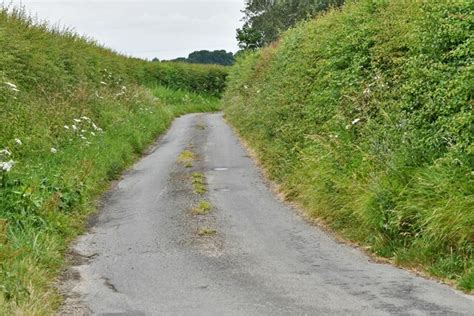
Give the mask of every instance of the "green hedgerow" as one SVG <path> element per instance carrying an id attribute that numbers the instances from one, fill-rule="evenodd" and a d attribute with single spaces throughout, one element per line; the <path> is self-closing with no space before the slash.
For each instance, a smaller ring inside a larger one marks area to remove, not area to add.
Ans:
<path id="1" fill-rule="evenodd" d="M 281 183 L 288 196 L 302 204 L 314 216 L 321 218 L 345 236 L 371 247 L 372 251 L 408 266 L 423 266 L 434 275 L 459 281 L 459 286 L 467 290 L 472 289 L 472 268 L 474 244 L 474 168 L 473 65 L 474 3 L 470 1 L 383 1 L 363 0 L 348 3 L 343 7 L 299 25 L 285 33 L 279 42 L 262 50 L 244 55 L 230 73 L 228 87 L 224 97 L 228 119 L 253 146 L 273 179 Z"/>

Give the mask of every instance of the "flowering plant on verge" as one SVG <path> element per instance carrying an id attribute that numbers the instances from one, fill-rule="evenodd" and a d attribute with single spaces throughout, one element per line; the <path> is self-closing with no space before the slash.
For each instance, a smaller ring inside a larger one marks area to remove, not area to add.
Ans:
<path id="1" fill-rule="evenodd" d="M 9 150 L 5 149 L 1 150 L 0 151 L 0 170 L 3 172 L 10 172 L 10 171 L 13 167 L 15 164 L 15 162 L 14 161 L 10 159 L 7 161 L 3 161 L 3 159 L 8 158 L 11 156 L 11 152 Z"/>

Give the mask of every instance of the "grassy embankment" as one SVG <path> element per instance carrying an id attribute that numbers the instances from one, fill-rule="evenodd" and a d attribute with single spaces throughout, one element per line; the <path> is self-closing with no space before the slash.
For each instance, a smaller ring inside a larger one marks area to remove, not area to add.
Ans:
<path id="1" fill-rule="evenodd" d="M 474 152 L 473 89 L 474 1 L 381 1 L 361 0 L 300 25 L 285 33 L 278 43 L 240 59 L 231 72 L 224 102 L 228 119 L 255 150 L 272 179 L 279 183 L 289 199 L 298 202 L 312 216 L 319 219 L 348 239 L 360 243 L 377 255 L 389 258 L 403 266 L 423 270 L 442 279 L 451 280 L 466 291 L 474 290 Z"/>
<path id="2" fill-rule="evenodd" d="M 118 178 L 122 170 L 128 166 L 167 128 L 174 117 L 188 112 L 217 110 L 219 106 L 218 96 L 224 87 L 226 71 L 223 67 L 151 63 L 122 56 L 66 31 L 53 30 L 44 25 L 36 25 L 20 13 L 9 14 L 0 10 L 0 161 L 0 178 L 0 315 L 21 314 L 51 314 L 61 301 L 52 284 L 64 263 L 64 253 L 70 240 L 83 231 L 85 218 L 95 209 L 97 199 L 110 181 Z M 160 85 L 182 90 L 177 91 Z"/>

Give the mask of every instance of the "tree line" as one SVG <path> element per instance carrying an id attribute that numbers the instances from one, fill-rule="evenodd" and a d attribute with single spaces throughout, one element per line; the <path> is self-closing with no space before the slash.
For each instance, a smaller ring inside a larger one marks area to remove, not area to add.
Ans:
<path id="1" fill-rule="evenodd" d="M 334 6 L 341 6 L 345 0 L 246 0 L 246 5 L 243 11 L 244 15 L 244 23 L 243 27 L 237 30 L 237 39 L 239 43 L 239 47 L 244 50 L 260 48 L 277 40 L 280 34 L 293 26 L 302 20 L 313 17 L 319 13 L 324 11 Z"/>
<path id="2" fill-rule="evenodd" d="M 169 61 L 176 62 L 181 62 L 195 64 L 213 64 L 226 66 L 230 66 L 234 64 L 235 60 L 233 52 L 228 52 L 224 50 L 217 50 L 213 51 L 203 50 L 193 52 L 186 57 L 180 57 Z M 154 59 L 154 61 L 158 61 L 158 59 Z"/>

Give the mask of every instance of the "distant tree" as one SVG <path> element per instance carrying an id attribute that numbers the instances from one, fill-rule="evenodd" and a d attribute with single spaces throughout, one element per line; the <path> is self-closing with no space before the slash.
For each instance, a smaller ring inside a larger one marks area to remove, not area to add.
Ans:
<path id="1" fill-rule="evenodd" d="M 171 61 L 180 62 L 187 62 L 187 58 L 183 57 L 178 57 L 180 58 L 177 58 Z"/>
<path id="2" fill-rule="evenodd" d="M 152 59 L 152 62 L 159 62 L 160 60 L 156 57 Z"/>
<path id="3" fill-rule="evenodd" d="M 300 21 L 313 16 L 322 11 L 326 10 L 332 6 L 339 6 L 343 4 L 345 0 L 246 0 L 246 7 L 242 12 L 245 14 L 243 27 L 237 30 L 237 38 L 240 49 L 253 49 L 261 47 L 270 43 L 276 40 L 282 32 L 293 26 Z"/>
<path id="4" fill-rule="evenodd" d="M 263 46 L 264 42 L 264 34 L 256 28 L 252 27 L 246 23 L 242 28 L 237 30 L 237 39 L 239 43 L 239 48 L 246 50 L 251 49 L 255 49 Z"/>
<path id="5" fill-rule="evenodd" d="M 232 52 L 227 52 L 224 50 L 209 51 L 207 50 L 203 50 L 199 51 L 196 51 L 190 54 L 189 54 L 188 58 L 183 58 L 183 57 L 172 60 L 174 61 L 185 62 L 199 64 L 215 64 L 229 66 L 233 64 L 235 60 L 234 61 L 234 56 Z"/>
<path id="6" fill-rule="evenodd" d="M 188 62 L 193 63 L 209 64 L 232 65 L 234 62 L 234 57 L 232 52 L 227 52 L 224 50 L 218 50 L 210 52 L 211 51 L 204 50 L 198 51 L 191 53 L 188 57 Z"/>

